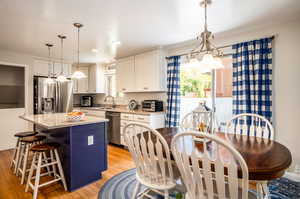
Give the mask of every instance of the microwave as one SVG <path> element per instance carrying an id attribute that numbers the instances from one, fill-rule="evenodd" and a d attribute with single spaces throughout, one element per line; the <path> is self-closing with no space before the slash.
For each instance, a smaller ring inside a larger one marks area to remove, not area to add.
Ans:
<path id="1" fill-rule="evenodd" d="M 93 97 L 91 96 L 81 96 L 80 105 L 82 107 L 92 107 L 93 105 Z"/>
<path id="2" fill-rule="evenodd" d="M 144 100 L 142 103 L 142 109 L 143 111 L 152 112 L 158 112 L 163 111 L 163 101 L 157 100 Z"/>

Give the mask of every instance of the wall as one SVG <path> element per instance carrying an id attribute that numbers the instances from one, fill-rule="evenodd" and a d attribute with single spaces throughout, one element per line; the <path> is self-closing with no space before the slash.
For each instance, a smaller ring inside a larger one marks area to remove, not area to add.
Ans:
<path id="1" fill-rule="evenodd" d="M 275 130 L 275 139 L 284 145 L 288 147 L 292 154 L 293 158 L 293 165 L 300 164 L 300 149 L 299 145 L 300 135 L 299 131 L 300 117 L 300 80 L 299 76 L 300 72 L 300 20 L 282 24 L 275 24 L 262 27 L 258 27 L 242 31 L 243 30 L 230 31 L 216 35 L 214 43 L 218 46 L 226 45 L 259 38 L 272 35 L 275 35 L 273 59 L 274 60 L 273 69 L 273 111 L 274 115 L 273 122 Z M 174 55 L 178 53 L 187 52 L 194 44 L 193 40 L 168 47 L 169 55 Z"/>

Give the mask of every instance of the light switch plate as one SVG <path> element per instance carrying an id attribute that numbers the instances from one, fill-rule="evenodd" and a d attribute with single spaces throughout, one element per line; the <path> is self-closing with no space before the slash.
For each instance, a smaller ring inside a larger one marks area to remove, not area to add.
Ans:
<path id="1" fill-rule="evenodd" d="M 94 136 L 90 135 L 92 136 L 88 136 L 88 145 L 93 145 L 94 143 Z"/>

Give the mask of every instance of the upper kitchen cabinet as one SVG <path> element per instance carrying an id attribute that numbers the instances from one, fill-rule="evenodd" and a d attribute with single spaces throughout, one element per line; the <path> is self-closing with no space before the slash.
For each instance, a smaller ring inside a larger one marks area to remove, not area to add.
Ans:
<path id="1" fill-rule="evenodd" d="M 85 74 L 86 78 L 79 79 L 75 80 L 72 81 L 74 81 L 74 85 L 73 89 L 74 93 L 88 93 L 89 91 L 89 68 L 87 67 L 79 67 L 78 70 L 79 70 Z M 77 67 L 73 67 L 73 71 L 76 71 L 77 69 Z"/>
<path id="2" fill-rule="evenodd" d="M 124 59 L 118 60 L 116 70 L 117 91 L 122 92 L 166 92 L 166 66 L 163 51 L 159 50 L 155 50 Z"/>
<path id="3" fill-rule="evenodd" d="M 84 78 L 77 80 L 73 80 L 74 82 L 74 93 L 79 93 L 77 94 L 86 93 L 104 93 L 104 84 L 105 86 L 104 79 L 104 73 L 103 66 L 99 64 L 91 64 L 91 65 L 80 67 L 79 66 L 79 70 L 83 72 L 86 76 L 86 78 Z M 77 70 L 77 67 L 73 67 L 73 71 Z"/>
<path id="4" fill-rule="evenodd" d="M 127 58 L 118 60 L 117 63 L 116 68 L 116 72 L 117 90 L 119 92 L 134 92 L 135 90 L 135 72 L 134 57 L 129 57 Z"/>
<path id="5" fill-rule="evenodd" d="M 104 68 L 102 65 L 98 64 L 94 64 L 89 67 L 89 92 L 92 93 L 105 93 L 105 84 L 104 79 L 105 81 L 104 74 Z"/>
<path id="6" fill-rule="evenodd" d="M 144 53 L 131 57 L 119 60 L 118 59 L 116 70 L 117 91 L 122 92 L 166 92 L 166 67 L 165 60 L 163 55 L 163 51 L 159 50 L 155 50 L 148 52 Z"/>
<path id="7" fill-rule="evenodd" d="M 71 75 L 72 65 L 70 64 L 63 64 L 63 68 L 61 67 L 61 63 L 55 62 L 54 63 L 54 74 L 53 74 L 56 78 L 59 74 L 60 75 L 62 69 L 62 71 L 64 76 L 69 77 Z"/>
<path id="8" fill-rule="evenodd" d="M 166 73 L 164 59 L 163 55 L 161 50 L 155 50 L 153 51 L 152 51 L 141 54 L 135 56 L 135 71 L 136 91 L 139 92 L 156 92 L 166 91 Z"/>
<path id="9" fill-rule="evenodd" d="M 49 64 L 49 62 L 48 61 L 40 60 L 35 60 L 33 70 L 33 74 L 37 76 L 48 76 Z M 55 76 L 55 77 L 59 75 L 61 72 L 61 63 L 55 62 L 51 62 L 51 75 Z M 63 74 L 68 77 L 71 75 L 71 64 L 64 63 L 63 70 Z"/>

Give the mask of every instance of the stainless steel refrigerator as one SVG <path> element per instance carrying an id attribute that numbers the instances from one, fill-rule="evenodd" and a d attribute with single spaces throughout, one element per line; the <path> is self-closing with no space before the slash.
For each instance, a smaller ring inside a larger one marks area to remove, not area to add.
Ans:
<path id="1" fill-rule="evenodd" d="M 69 80 L 65 82 L 59 82 L 55 81 L 55 83 L 49 84 L 46 81 L 47 77 L 43 77 L 35 76 L 34 79 L 34 114 L 56 113 L 60 113 L 71 112 L 73 108 L 73 81 Z"/>

